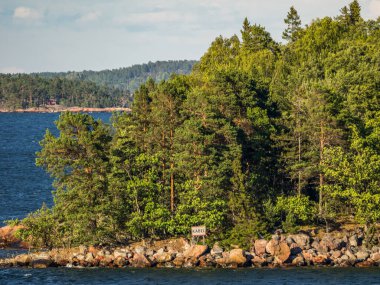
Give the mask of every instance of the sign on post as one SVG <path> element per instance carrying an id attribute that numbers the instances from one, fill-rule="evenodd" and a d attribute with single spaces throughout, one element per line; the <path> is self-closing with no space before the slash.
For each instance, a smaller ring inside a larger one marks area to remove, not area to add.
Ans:
<path id="1" fill-rule="evenodd" d="M 206 234 L 206 226 L 194 226 L 191 228 L 192 236 L 194 237 L 205 236 Z"/>
<path id="2" fill-rule="evenodd" d="M 192 244 L 194 242 L 194 238 L 196 238 L 198 242 L 198 238 L 201 237 L 202 237 L 203 241 L 203 244 L 205 244 L 206 228 L 206 226 L 202 225 L 204 226 L 195 226 L 191 227 L 192 240 Z"/>

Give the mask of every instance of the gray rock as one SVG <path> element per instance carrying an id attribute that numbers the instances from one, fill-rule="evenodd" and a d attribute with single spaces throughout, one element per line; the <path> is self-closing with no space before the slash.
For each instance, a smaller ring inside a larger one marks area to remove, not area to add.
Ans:
<path id="1" fill-rule="evenodd" d="M 87 252 L 87 247 L 83 245 L 80 245 L 79 248 L 79 253 L 85 255 Z"/>
<path id="2" fill-rule="evenodd" d="M 86 255 L 85 260 L 87 262 L 92 263 L 94 260 L 94 255 L 90 252 L 89 251 Z"/>
<path id="3" fill-rule="evenodd" d="M 286 241 L 289 246 L 294 243 L 295 243 L 295 242 L 291 236 L 288 236 L 286 239 Z"/>
<path id="4" fill-rule="evenodd" d="M 371 254 L 371 259 L 375 262 L 380 262 L 380 252 L 376 252 Z"/>
<path id="5" fill-rule="evenodd" d="M 146 248 L 142 246 L 139 245 L 135 247 L 134 251 L 139 254 L 145 255 Z"/>
<path id="6" fill-rule="evenodd" d="M 302 256 L 298 256 L 296 257 L 292 260 L 292 264 L 298 266 L 304 266 L 306 264 L 305 260 Z"/>
<path id="7" fill-rule="evenodd" d="M 165 249 L 163 248 L 161 248 L 157 250 L 156 254 L 163 254 L 165 251 Z"/>
<path id="8" fill-rule="evenodd" d="M 358 238 L 356 234 L 352 235 L 349 239 L 349 245 L 353 247 L 357 247 L 358 245 Z"/>
<path id="9" fill-rule="evenodd" d="M 260 256 L 264 255 L 266 251 L 266 247 L 268 243 L 265 239 L 259 239 L 255 241 L 254 246 L 254 250 L 256 255 Z"/>
<path id="10" fill-rule="evenodd" d="M 125 258 L 127 257 L 127 253 L 123 250 L 119 249 L 116 249 L 113 254 L 115 258 L 115 259 L 119 257 Z"/>
<path id="11" fill-rule="evenodd" d="M 346 255 L 345 254 L 343 255 L 338 259 L 343 260 L 349 260 L 350 258 Z"/>
<path id="12" fill-rule="evenodd" d="M 210 252 L 212 256 L 222 256 L 223 250 L 219 245 L 218 243 L 215 243 L 212 248 Z"/>
<path id="13" fill-rule="evenodd" d="M 331 258 L 334 260 L 340 258 L 342 256 L 342 252 L 338 250 L 336 250 L 331 253 Z"/>
<path id="14" fill-rule="evenodd" d="M 360 251 L 356 253 L 356 258 L 360 260 L 365 260 L 369 257 L 369 253 L 365 251 Z"/>
<path id="15" fill-rule="evenodd" d="M 345 250 L 345 255 L 347 255 L 350 261 L 351 260 L 356 260 L 356 256 L 349 250 L 347 250 L 346 252 Z"/>
<path id="16" fill-rule="evenodd" d="M 145 253 L 147 256 L 153 256 L 155 252 L 154 251 L 153 249 L 147 249 Z"/>
<path id="17" fill-rule="evenodd" d="M 310 237 L 308 235 L 304 234 L 296 234 L 294 235 L 289 235 L 288 237 L 292 238 L 294 241 L 300 248 L 305 249 L 310 245 Z"/>
<path id="18" fill-rule="evenodd" d="M 76 257 L 78 261 L 84 261 L 85 259 L 85 255 L 81 253 L 79 254 L 77 254 Z"/>

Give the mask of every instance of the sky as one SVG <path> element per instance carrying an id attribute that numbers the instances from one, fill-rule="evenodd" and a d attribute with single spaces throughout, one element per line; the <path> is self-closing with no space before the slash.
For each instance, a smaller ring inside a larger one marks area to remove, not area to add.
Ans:
<path id="1" fill-rule="evenodd" d="M 246 16 L 250 22 L 264 26 L 274 39 L 280 41 L 282 32 L 286 28 L 283 20 L 292 5 L 297 9 L 303 24 L 308 24 L 313 19 L 329 16 L 337 16 L 342 7 L 349 4 L 351 0 L 192 0 L 41 0 L 0 0 L 0 73 L 17 73 L 24 72 L 100 70 L 117 68 L 161 60 L 199 59 L 216 37 L 220 35 L 227 37 L 240 33 L 241 25 Z M 380 0 L 359 0 L 362 10 L 362 16 L 366 19 L 375 19 L 380 16 Z"/>

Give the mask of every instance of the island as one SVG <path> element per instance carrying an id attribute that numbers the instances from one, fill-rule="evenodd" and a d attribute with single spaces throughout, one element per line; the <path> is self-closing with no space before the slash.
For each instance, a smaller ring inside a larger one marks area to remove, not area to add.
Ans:
<path id="1" fill-rule="evenodd" d="M 162 267 L 189 267 L 290 266 L 319 265 L 368 267 L 380 264 L 380 20 L 366 20 L 361 17 L 359 2 L 355 0 L 341 10 L 339 16 L 316 19 L 303 28 L 297 10 L 292 6 L 285 21 L 287 27 L 282 36 L 287 43 L 277 43 L 262 26 L 244 20 L 240 36 L 217 37 L 189 75 L 178 74 L 159 82 L 149 79 L 134 92 L 130 112 L 114 112 L 109 125 L 83 112 L 62 112 L 56 123 L 57 134 L 47 130 L 36 158 L 36 165 L 46 170 L 54 179 L 54 206 L 44 206 L 21 220 L 8 221 L 7 236 L 26 244 L 36 252 L 0 261 L 1 266 L 23 265 L 37 267 L 57 266 Z M 190 228 L 201 225 L 206 233 L 205 243 L 190 240 Z"/>

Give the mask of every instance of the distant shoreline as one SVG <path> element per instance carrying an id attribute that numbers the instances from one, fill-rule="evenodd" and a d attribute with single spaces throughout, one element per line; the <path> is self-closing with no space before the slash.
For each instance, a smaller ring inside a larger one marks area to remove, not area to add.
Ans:
<path id="1" fill-rule="evenodd" d="M 31 108 L 21 109 L 22 108 L 16 109 L 14 109 L 0 108 L 0 113 L 54 113 L 70 111 L 71 112 L 111 112 L 118 111 L 131 112 L 131 108 L 117 107 L 96 108 L 84 107 L 76 107 L 78 106 L 70 107 L 65 107 L 57 105 L 52 106 L 36 107 Z"/>

